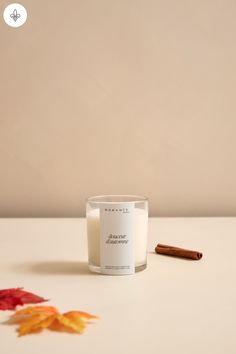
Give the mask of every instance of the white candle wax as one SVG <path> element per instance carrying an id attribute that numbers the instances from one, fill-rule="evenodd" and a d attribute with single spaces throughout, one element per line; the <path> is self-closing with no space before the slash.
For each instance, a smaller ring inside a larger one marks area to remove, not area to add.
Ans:
<path id="1" fill-rule="evenodd" d="M 134 236 L 133 234 L 134 240 L 135 268 L 146 263 L 147 243 L 148 217 L 148 213 L 146 210 L 135 208 L 134 211 L 134 230 Z M 90 264 L 100 267 L 100 224 L 99 209 L 93 209 L 88 213 L 87 218 L 87 224 L 88 244 L 89 260 Z"/>

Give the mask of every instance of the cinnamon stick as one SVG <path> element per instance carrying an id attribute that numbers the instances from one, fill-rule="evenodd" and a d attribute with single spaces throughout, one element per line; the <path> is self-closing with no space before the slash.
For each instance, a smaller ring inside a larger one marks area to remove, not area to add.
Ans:
<path id="1" fill-rule="evenodd" d="M 198 251 L 190 250 L 177 247 L 168 245 L 161 244 L 157 244 L 156 249 L 155 247 L 155 252 L 159 254 L 163 254 L 177 257 L 186 258 L 194 260 L 200 260 L 202 257 L 202 253 Z"/>

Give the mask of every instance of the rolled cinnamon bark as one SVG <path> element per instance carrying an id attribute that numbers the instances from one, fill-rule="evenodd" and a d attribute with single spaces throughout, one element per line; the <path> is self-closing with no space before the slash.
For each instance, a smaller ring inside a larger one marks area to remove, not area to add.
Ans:
<path id="1" fill-rule="evenodd" d="M 173 246 L 161 244 L 157 244 L 156 248 L 155 249 L 156 253 L 161 254 L 163 254 L 177 257 L 186 258 L 194 260 L 200 260 L 202 257 L 202 253 L 197 251 L 185 249 Z"/>

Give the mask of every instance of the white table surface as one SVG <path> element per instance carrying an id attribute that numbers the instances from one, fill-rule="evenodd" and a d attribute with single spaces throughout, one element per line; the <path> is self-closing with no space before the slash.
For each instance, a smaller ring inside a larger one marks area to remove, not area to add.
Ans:
<path id="1" fill-rule="evenodd" d="M 61 311 L 80 310 L 99 315 L 102 319 L 95 324 L 89 325 L 83 335 L 79 335 L 46 331 L 42 333 L 18 338 L 14 327 L 2 323 L 9 317 L 10 311 L 0 312 L 0 354 L 21 354 L 78 353 L 85 354 L 89 353 L 110 354 L 124 353 L 187 354 L 204 353 L 209 354 L 236 354 L 236 218 L 151 218 L 149 224 L 149 242 L 148 265 L 146 270 L 130 276 L 107 276 L 90 273 L 87 269 L 86 219 L 35 219 L 0 219 L 0 289 L 21 286 L 28 290 L 52 300 L 47 305 L 57 306 Z M 154 254 L 154 247 L 159 242 L 203 251 L 203 258 L 199 261 L 191 261 Z"/>

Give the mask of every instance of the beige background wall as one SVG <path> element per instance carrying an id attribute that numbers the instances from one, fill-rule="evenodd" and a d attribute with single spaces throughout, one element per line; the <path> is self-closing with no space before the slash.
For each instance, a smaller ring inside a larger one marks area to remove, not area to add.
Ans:
<path id="1" fill-rule="evenodd" d="M 84 215 L 84 199 L 93 194 L 116 193 L 142 194 L 150 196 L 151 215 L 236 215 L 236 159 L 235 155 L 236 143 L 236 2 L 232 0 L 202 0 L 198 1 L 168 0 L 42 0 L 22 0 L 28 11 L 28 22 L 23 27 L 16 29 L 8 27 L 1 18 L 0 26 L 0 216 L 71 216 Z M 1 1 L 0 7 L 1 13 L 9 1 Z"/>

